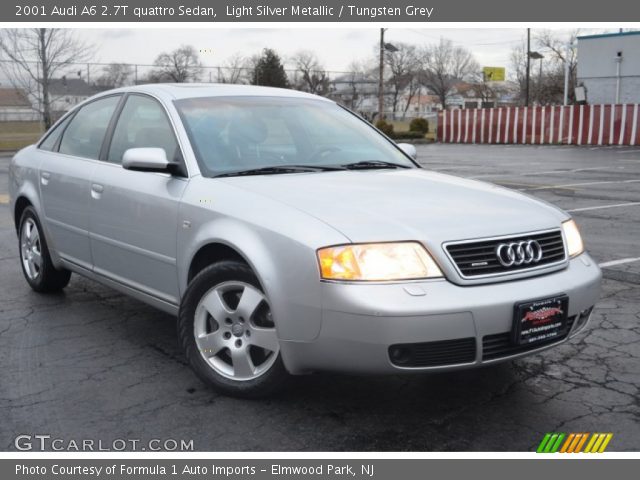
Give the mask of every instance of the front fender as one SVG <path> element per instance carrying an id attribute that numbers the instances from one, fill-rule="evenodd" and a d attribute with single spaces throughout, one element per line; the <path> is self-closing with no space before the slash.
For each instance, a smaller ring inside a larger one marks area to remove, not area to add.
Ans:
<path id="1" fill-rule="evenodd" d="M 216 243 L 225 245 L 235 250 L 246 260 L 256 274 L 268 298 L 275 319 L 279 338 L 284 340 L 303 341 L 311 341 L 319 335 L 321 324 L 321 291 L 315 249 L 280 233 L 235 219 L 227 217 L 220 217 L 203 222 L 196 228 L 180 228 L 178 234 L 178 271 L 181 297 L 187 286 L 189 267 L 196 253 L 204 246 Z"/>

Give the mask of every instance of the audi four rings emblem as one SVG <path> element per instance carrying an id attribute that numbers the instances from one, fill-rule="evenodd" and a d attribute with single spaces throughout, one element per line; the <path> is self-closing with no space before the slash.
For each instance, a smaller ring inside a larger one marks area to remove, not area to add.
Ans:
<path id="1" fill-rule="evenodd" d="M 496 249 L 496 256 L 501 265 L 505 267 L 518 266 L 525 264 L 526 265 L 539 262 L 543 256 L 542 248 L 538 242 L 534 240 L 524 241 L 499 244 Z"/>

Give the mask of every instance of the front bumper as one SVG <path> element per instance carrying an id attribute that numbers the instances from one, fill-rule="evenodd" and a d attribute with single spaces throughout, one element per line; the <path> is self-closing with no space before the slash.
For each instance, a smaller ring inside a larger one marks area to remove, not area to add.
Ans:
<path id="1" fill-rule="evenodd" d="M 366 284 L 322 283 L 323 295 L 322 327 L 318 336 L 313 342 L 281 341 L 281 350 L 284 363 L 290 372 L 296 374 L 320 370 L 356 373 L 395 373 L 450 370 L 478 366 L 528 355 L 562 343 L 586 326 L 591 309 L 599 297 L 602 276 L 598 265 L 585 253 L 570 261 L 567 268 L 550 274 L 519 280 L 473 286 L 458 286 L 444 280 L 437 280 L 406 283 Z M 562 339 L 526 351 L 508 344 L 516 303 L 555 296 L 565 293 L 569 298 L 569 329 Z M 403 366 L 390 357 L 392 346 L 426 344 L 437 349 L 427 366 Z"/>

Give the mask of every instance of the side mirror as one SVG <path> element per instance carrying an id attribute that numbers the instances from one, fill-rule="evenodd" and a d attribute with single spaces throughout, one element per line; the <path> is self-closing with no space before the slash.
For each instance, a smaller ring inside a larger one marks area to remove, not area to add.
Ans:
<path id="1" fill-rule="evenodd" d="M 123 168 L 130 170 L 156 172 L 168 172 L 169 168 L 172 164 L 167 159 L 165 150 L 161 148 L 132 148 L 125 151 L 122 161 Z"/>
<path id="2" fill-rule="evenodd" d="M 400 143 L 396 145 L 402 150 L 402 151 L 416 161 L 417 157 L 417 150 L 414 145 L 406 143 Z"/>

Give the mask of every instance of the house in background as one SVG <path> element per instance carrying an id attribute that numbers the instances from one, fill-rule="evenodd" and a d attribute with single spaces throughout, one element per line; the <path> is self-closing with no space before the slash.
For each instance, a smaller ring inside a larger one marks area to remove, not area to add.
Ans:
<path id="1" fill-rule="evenodd" d="M 442 106 L 439 99 L 436 95 L 420 93 L 421 94 L 415 94 L 409 101 L 409 107 L 406 113 L 406 118 L 429 117 L 436 115 L 439 110 L 441 110 Z M 407 100 L 405 96 L 404 103 Z"/>
<path id="2" fill-rule="evenodd" d="M 33 110 L 27 95 L 23 90 L 11 87 L 0 87 L 0 122 L 17 121 L 35 121 L 39 120 L 39 116 L 37 112 Z"/>
<path id="3" fill-rule="evenodd" d="M 447 106 L 451 109 L 460 108 L 464 109 L 475 108 L 488 108 L 495 107 L 497 103 L 497 99 L 494 91 L 485 84 L 477 83 L 459 82 L 454 87 L 447 97 Z"/>
<path id="4" fill-rule="evenodd" d="M 54 117 L 58 117 L 80 103 L 102 90 L 88 83 L 84 80 L 80 78 L 69 78 L 64 77 L 57 79 L 52 79 L 49 86 L 51 109 Z"/>
<path id="5" fill-rule="evenodd" d="M 370 120 L 378 112 L 378 81 L 373 75 L 355 72 L 336 77 L 330 81 L 330 91 L 328 97 L 352 110 L 357 112 Z"/>

